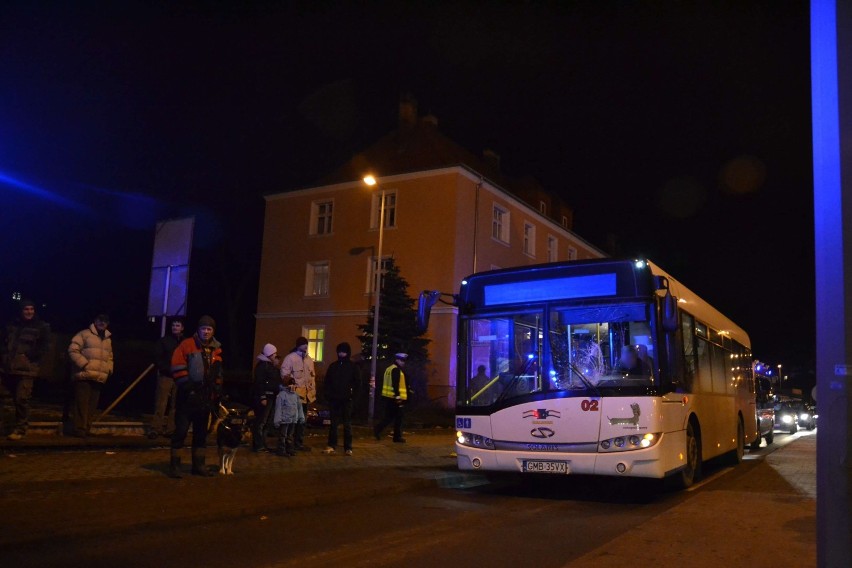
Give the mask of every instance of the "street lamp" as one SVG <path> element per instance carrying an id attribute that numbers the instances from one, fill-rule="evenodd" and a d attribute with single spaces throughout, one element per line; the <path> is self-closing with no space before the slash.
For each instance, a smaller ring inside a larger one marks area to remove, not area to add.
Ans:
<path id="1" fill-rule="evenodd" d="M 379 227 L 379 239 L 377 253 L 376 272 L 376 285 L 374 303 L 374 316 L 372 340 L 371 365 L 371 375 L 369 385 L 368 414 L 368 422 L 372 425 L 374 417 L 375 405 L 375 397 L 377 366 L 378 335 L 381 293 L 382 275 L 382 255 L 385 199 L 385 190 L 380 188 L 380 209 L 378 221 Z M 366 175 L 363 179 L 364 183 L 370 187 L 379 185 L 377 179 L 372 175 Z"/>

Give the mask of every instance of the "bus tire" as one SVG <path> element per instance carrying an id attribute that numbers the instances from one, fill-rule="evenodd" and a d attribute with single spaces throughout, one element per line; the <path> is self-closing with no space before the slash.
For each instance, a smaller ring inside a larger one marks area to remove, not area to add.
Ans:
<path id="1" fill-rule="evenodd" d="M 725 455 L 727 459 L 726 461 L 732 465 L 737 465 L 742 462 L 744 454 L 744 448 L 745 444 L 744 439 L 744 426 L 742 420 L 738 418 L 737 420 L 737 424 L 736 447 Z M 758 435 L 757 442 L 759 446 L 760 437 Z"/>
<path id="2" fill-rule="evenodd" d="M 677 489 L 685 489 L 691 486 L 700 478 L 702 461 L 701 456 L 701 448 L 700 433 L 694 421 L 690 420 L 687 424 L 686 433 L 686 449 L 685 447 L 686 465 L 679 471 L 673 475 L 671 481 Z"/>

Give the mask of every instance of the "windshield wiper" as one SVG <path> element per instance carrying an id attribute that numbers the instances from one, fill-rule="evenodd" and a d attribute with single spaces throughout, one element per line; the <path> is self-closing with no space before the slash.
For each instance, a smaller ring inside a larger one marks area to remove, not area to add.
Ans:
<path id="1" fill-rule="evenodd" d="M 569 363 L 569 366 L 574 373 L 578 375 L 585 386 L 595 394 L 595 396 L 599 397 L 601 396 L 599 391 L 595 385 L 581 372 L 579 370 L 573 363 Z"/>
<path id="2" fill-rule="evenodd" d="M 513 376 L 511 380 L 507 386 L 503 391 L 498 398 L 496 402 L 500 402 L 507 396 L 509 392 L 513 390 L 515 386 L 519 381 L 521 377 L 525 376 L 527 371 L 532 364 L 535 359 L 534 357 L 532 358 L 528 358 L 527 361 L 523 367 L 518 373 Z"/>

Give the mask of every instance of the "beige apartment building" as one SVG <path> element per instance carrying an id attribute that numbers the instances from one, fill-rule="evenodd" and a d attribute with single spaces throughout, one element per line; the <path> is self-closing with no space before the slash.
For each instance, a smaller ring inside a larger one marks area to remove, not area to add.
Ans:
<path id="1" fill-rule="evenodd" d="M 463 277 L 478 271 L 556 261 L 603 257 L 604 253 L 571 231 L 572 211 L 557 198 L 532 182 L 507 179 L 500 174 L 494 154 L 479 158 L 441 134 L 433 117 L 418 118 L 414 102 L 404 100 L 400 107 L 400 129 L 389 134 L 314 187 L 268 195 L 266 201 L 254 352 L 270 341 L 285 353 L 300 334 L 308 338 L 320 378 L 327 364 L 336 360 L 335 345 L 348 340 L 356 353 L 360 346 L 358 324 L 364 324 L 372 307 L 378 263 L 379 215 L 382 193 L 385 199 L 382 259 L 393 258 L 415 298 L 424 289 L 456 293 Z M 455 405 L 456 363 L 456 307 L 439 304 L 433 309 L 429 331 L 428 398 L 448 406 Z M 369 187 L 362 179 L 367 173 L 375 176 L 379 184 Z"/>

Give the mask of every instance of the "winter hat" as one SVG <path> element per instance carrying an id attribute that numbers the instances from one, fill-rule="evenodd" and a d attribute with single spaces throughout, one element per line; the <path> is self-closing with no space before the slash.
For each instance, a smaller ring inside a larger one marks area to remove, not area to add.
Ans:
<path id="1" fill-rule="evenodd" d="M 215 329 L 216 325 L 215 326 L 215 321 L 211 316 L 207 315 L 203 315 L 198 322 L 198 327 L 210 327 Z"/>
<path id="2" fill-rule="evenodd" d="M 93 321 L 97 321 L 99 320 L 109 324 L 110 320 L 109 315 L 105 313 L 98 313 L 93 319 Z"/>
<path id="3" fill-rule="evenodd" d="M 296 348 L 297 348 L 303 345 L 308 345 L 308 340 L 304 337 L 298 337 L 296 341 Z"/>
<path id="4" fill-rule="evenodd" d="M 398 359 L 404 361 L 407 359 L 408 355 L 408 354 L 400 352 L 395 354 L 395 359 Z"/>
<path id="5" fill-rule="evenodd" d="M 343 342 L 338 345 L 335 352 L 339 353 L 344 352 L 347 356 L 351 356 L 351 347 L 349 343 L 347 342 Z"/>
<path id="6" fill-rule="evenodd" d="M 265 344 L 261 352 L 257 357 L 258 360 L 269 362 L 272 362 L 271 357 L 277 353 L 277 349 L 274 345 L 270 344 Z"/>
<path id="7" fill-rule="evenodd" d="M 25 299 L 20 302 L 20 308 L 22 309 L 27 307 L 31 307 L 35 308 L 37 304 L 33 301 L 28 299 Z"/>

